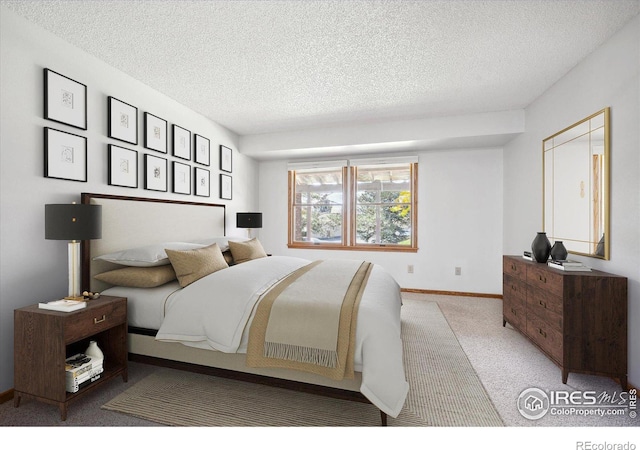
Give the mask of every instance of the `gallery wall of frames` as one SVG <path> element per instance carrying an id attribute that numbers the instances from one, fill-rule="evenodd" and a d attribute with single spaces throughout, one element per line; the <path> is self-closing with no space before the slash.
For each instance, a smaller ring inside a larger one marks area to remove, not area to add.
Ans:
<path id="1" fill-rule="evenodd" d="M 217 178 L 220 199 L 232 200 L 233 149 L 221 144 L 216 145 L 206 136 L 184 124 L 171 123 L 149 111 L 139 110 L 139 105 L 132 105 L 124 99 L 113 96 L 107 96 L 107 136 L 112 142 L 108 142 L 107 163 L 109 185 L 203 197 L 211 197 L 212 168 L 216 159 L 218 163 L 213 176 Z M 88 182 L 87 137 L 83 136 L 82 131 L 70 132 L 53 125 L 44 127 L 44 177 L 83 182 Z M 88 127 L 87 112 L 87 85 L 49 69 L 44 68 L 44 118 L 53 122 L 86 131 Z"/>

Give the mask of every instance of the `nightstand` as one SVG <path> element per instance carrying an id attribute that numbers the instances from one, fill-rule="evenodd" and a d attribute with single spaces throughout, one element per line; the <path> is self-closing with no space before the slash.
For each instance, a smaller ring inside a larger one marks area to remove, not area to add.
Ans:
<path id="1" fill-rule="evenodd" d="M 122 376 L 124 383 L 128 380 L 127 353 L 127 299 L 123 297 L 102 296 L 97 299 L 88 301 L 86 308 L 71 312 L 62 312 L 40 309 L 37 304 L 14 310 L 14 406 L 19 407 L 21 398 L 30 398 L 58 406 L 62 420 L 66 420 L 68 404 L 80 398 L 114 377 Z M 75 393 L 66 392 L 65 375 L 65 359 L 75 354 L 85 352 L 90 340 L 95 340 L 104 354 L 104 371 L 98 379 Z"/>

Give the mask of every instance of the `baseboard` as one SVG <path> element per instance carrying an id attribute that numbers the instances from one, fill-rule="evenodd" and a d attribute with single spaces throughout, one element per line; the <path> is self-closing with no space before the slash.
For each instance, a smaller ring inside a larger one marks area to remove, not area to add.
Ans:
<path id="1" fill-rule="evenodd" d="M 14 389 L 12 388 L 7 391 L 0 393 L 0 404 L 2 404 L 13 399 L 14 395 Z"/>
<path id="2" fill-rule="evenodd" d="M 444 295 L 459 296 L 474 297 L 487 298 L 494 298 L 501 299 L 503 298 L 501 294 L 489 294 L 481 293 L 461 292 L 449 291 L 431 290 L 419 289 L 405 288 L 401 288 L 402 292 L 414 293 L 425 294 Z"/>

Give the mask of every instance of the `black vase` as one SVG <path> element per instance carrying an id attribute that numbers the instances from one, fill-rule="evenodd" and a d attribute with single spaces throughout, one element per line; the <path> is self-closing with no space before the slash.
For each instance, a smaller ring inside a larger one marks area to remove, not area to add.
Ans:
<path id="1" fill-rule="evenodd" d="M 551 249 L 550 254 L 551 258 L 554 260 L 564 260 L 568 257 L 568 253 L 562 241 L 555 241 L 555 242 Z"/>
<path id="2" fill-rule="evenodd" d="M 531 247 L 534 258 L 538 263 L 544 263 L 548 260 L 551 250 L 551 244 L 546 235 L 546 232 L 538 232 L 532 243 Z"/>

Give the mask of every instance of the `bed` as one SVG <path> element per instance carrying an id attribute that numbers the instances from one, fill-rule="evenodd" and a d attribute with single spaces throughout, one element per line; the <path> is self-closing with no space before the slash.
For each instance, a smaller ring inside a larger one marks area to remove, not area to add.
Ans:
<path id="1" fill-rule="evenodd" d="M 131 360 L 195 371 L 371 403 L 380 410 L 383 426 L 388 416 L 397 417 L 404 404 L 408 390 L 403 367 L 400 327 L 400 289 L 394 279 L 380 266 L 363 262 L 332 260 L 312 261 L 291 256 L 263 255 L 238 263 L 230 250 L 254 245 L 256 240 L 225 236 L 225 205 L 83 193 L 82 203 L 102 205 L 102 239 L 82 242 L 83 290 L 128 297 L 128 347 Z M 340 264 L 364 274 L 361 287 L 354 299 L 355 308 L 349 349 L 352 373 L 343 376 L 307 369 L 309 362 L 290 367 L 256 363 L 252 327 L 255 336 L 260 309 L 278 288 L 291 296 L 309 287 L 294 282 L 290 288 L 279 288 L 288 280 L 298 277 L 322 280 L 337 270 L 344 272 Z M 168 248 L 162 257 L 171 256 L 170 263 L 153 263 L 154 273 L 166 272 L 169 268 L 177 269 L 178 279 L 156 279 L 141 286 L 111 278 L 122 269 L 143 269 L 123 259 L 140 250 Z M 185 283 L 175 257 L 213 251 L 221 253 L 228 266 Z"/>

